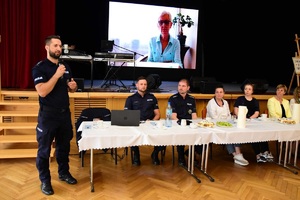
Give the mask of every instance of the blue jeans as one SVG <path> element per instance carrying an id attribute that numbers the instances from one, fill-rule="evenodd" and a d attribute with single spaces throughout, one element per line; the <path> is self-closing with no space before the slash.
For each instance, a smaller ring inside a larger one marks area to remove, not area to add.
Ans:
<path id="1" fill-rule="evenodd" d="M 226 144 L 226 148 L 227 148 L 229 154 L 231 154 L 235 152 L 235 147 L 239 147 L 242 145 L 240 144 Z"/>

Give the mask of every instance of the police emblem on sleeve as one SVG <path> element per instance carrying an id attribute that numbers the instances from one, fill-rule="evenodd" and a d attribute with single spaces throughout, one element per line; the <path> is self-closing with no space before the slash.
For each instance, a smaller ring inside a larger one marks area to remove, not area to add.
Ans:
<path id="1" fill-rule="evenodd" d="M 189 114 L 192 114 L 192 110 L 190 108 L 188 111 Z"/>

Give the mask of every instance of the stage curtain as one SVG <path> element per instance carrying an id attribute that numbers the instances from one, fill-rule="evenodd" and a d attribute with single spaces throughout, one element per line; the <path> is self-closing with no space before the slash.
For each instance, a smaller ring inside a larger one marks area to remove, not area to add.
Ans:
<path id="1" fill-rule="evenodd" d="M 0 32 L 1 36 L 0 51 L 1 75 L 1 88 L 18 88 L 23 89 L 34 88 L 31 72 L 32 67 L 38 62 L 46 57 L 46 52 L 44 46 L 44 40 L 47 35 L 55 34 L 55 8 L 56 0 L 0 0 Z"/>

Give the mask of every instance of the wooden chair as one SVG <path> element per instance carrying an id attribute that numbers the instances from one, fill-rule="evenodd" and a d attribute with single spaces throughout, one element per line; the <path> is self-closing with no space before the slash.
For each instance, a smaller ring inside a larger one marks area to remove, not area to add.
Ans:
<path id="1" fill-rule="evenodd" d="M 111 112 L 109 109 L 105 108 L 87 108 L 82 110 L 81 114 L 77 120 L 75 124 L 76 130 L 76 138 L 77 144 L 78 146 L 78 142 L 81 138 L 81 131 L 77 131 L 80 125 L 83 121 L 93 121 L 94 118 L 98 118 L 104 121 L 110 121 L 111 119 Z M 115 160 L 115 164 L 117 164 L 117 161 L 118 157 L 121 161 L 127 154 L 128 150 L 128 148 L 125 148 L 124 150 L 124 154 L 121 156 L 120 157 L 117 153 L 117 148 L 113 148 L 115 149 L 111 149 L 111 154 Z M 84 165 L 84 157 L 85 151 L 81 151 L 79 155 L 81 159 L 81 164 L 83 168 Z M 105 153 L 110 149 L 102 149 L 104 152 Z"/>
<path id="2" fill-rule="evenodd" d="M 279 156 L 279 143 L 277 140 L 276 145 L 276 154 L 278 158 Z M 263 113 L 268 115 L 266 116 L 269 117 L 268 109 L 266 109 L 266 111 L 265 109 Z"/>

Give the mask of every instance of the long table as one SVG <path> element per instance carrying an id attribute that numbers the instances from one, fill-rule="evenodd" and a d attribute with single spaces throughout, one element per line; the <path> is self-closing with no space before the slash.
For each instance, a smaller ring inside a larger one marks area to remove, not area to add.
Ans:
<path id="1" fill-rule="evenodd" d="M 288 169 L 287 164 L 287 159 L 289 155 L 287 154 L 289 143 L 300 140 L 300 124 L 290 125 L 281 124 L 276 121 L 261 121 L 257 119 L 246 121 L 246 128 L 237 128 L 235 123 L 233 123 L 233 127 L 229 128 L 219 127 L 216 126 L 212 128 L 199 128 L 193 129 L 188 126 L 184 127 L 179 126 L 175 121 L 172 122 L 173 126 L 169 128 L 159 128 L 155 125 L 155 121 L 149 121 L 136 127 L 120 126 L 111 126 L 109 122 L 104 123 L 103 127 L 93 128 L 93 122 L 83 122 L 79 128 L 82 132 L 82 138 L 78 141 L 79 147 L 79 151 L 86 150 L 91 150 L 90 167 L 91 179 L 91 191 L 94 192 L 93 175 L 93 149 L 114 148 L 128 147 L 132 146 L 151 145 L 155 146 L 166 145 L 188 145 L 191 153 L 188 158 L 189 159 L 187 171 L 199 181 L 199 180 L 194 174 L 194 167 L 193 158 L 194 150 L 193 152 L 194 145 L 203 145 L 203 150 L 201 158 L 201 166 L 200 170 L 212 181 L 214 180 L 207 172 L 208 153 L 209 143 L 221 144 L 240 143 L 248 143 L 266 141 L 277 141 L 281 142 L 280 154 L 278 164 Z M 281 163 L 281 159 L 282 151 L 285 152 L 283 165 Z M 282 146 L 283 142 L 286 142 L 286 149 L 283 151 Z M 193 121 L 196 123 L 202 119 L 198 119 Z"/>

